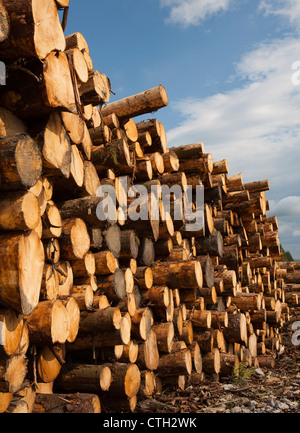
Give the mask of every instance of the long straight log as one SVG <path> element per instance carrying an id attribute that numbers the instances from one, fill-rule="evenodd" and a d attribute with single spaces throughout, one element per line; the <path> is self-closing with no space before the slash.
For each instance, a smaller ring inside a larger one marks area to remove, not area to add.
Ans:
<path id="1" fill-rule="evenodd" d="M 104 332 L 98 333 L 94 335 L 89 333 L 83 335 L 78 336 L 73 343 L 67 343 L 67 350 L 72 351 L 76 351 L 85 350 L 93 348 L 110 347 L 117 345 L 124 345 L 129 344 L 130 340 L 131 321 L 129 320 L 127 316 L 123 316 L 121 322 L 120 329 L 114 331 Z"/>
<path id="2" fill-rule="evenodd" d="M 201 155 L 201 157 L 193 159 L 187 160 L 183 159 L 179 159 L 180 163 L 180 170 L 185 171 L 183 172 L 188 173 L 207 174 L 212 173 L 213 167 L 213 161 L 212 156 L 209 152 L 209 154 L 205 154 Z"/>
<path id="3" fill-rule="evenodd" d="M 80 318 L 80 322 L 79 326 L 80 328 L 80 332 L 84 332 L 95 333 L 101 331 L 113 331 L 121 327 L 122 316 L 119 308 L 107 307 L 109 308 L 99 310 L 94 312 L 81 312 Z"/>
<path id="4" fill-rule="evenodd" d="M 101 390 L 108 391 L 111 385 L 112 379 L 111 369 L 106 365 L 77 364 L 77 365 L 65 366 L 56 380 L 55 385 L 56 389 L 71 392 L 92 392 L 99 393 Z"/>
<path id="5" fill-rule="evenodd" d="M 175 147 L 170 149 L 170 151 L 173 151 L 177 155 L 179 159 L 187 159 L 196 158 L 202 156 L 205 152 L 204 144 L 201 142 L 198 143 Z"/>
<path id="6" fill-rule="evenodd" d="M 203 275 L 201 266 L 200 262 L 196 260 L 197 261 L 185 261 L 174 263 L 164 263 L 162 262 L 153 267 L 153 278 L 154 284 L 158 286 L 162 286 L 166 285 L 172 289 L 180 288 L 180 289 L 197 287 L 201 288 L 203 285 Z"/>
<path id="7" fill-rule="evenodd" d="M 295 272 L 293 273 L 289 273 L 286 275 L 285 282 L 288 284 L 300 284 L 300 272 Z"/>
<path id="8" fill-rule="evenodd" d="M 144 114 L 153 112 L 168 105 L 168 99 L 166 91 L 164 87 L 161 85 L 146 91 L 120 100 L 115 102 L 112 102 L 102 107 L 102 115 L 106 117 L 113 113 L 117 115 L 120 120 L 130 118 Z"/>
<path id="9" fill-rule="evenodd" d="M 100 400 L 98 396 L 94 394 L 86 394 L 88 393 L 81 394 L 78 393 L 74 394 L 37 394 L 35 400 L 33 411 L 33 413 L 95 413 L 101 413 L 101 407 Z"/>

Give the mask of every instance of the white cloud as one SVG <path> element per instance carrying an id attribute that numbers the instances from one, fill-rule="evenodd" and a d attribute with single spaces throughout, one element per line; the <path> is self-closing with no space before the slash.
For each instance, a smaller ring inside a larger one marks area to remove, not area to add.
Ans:
<path id="1" fill-rule="evenodd" d="M 191 25 L 197 25 L 204 20 L 217 13 L 228 9 L 231 0 L 160 0 L 161 7 L 167 7 L 171 8 L 169 17 L 166 22 L 183 25 L 185 27 Z"/>
<path id="2" fill-rule="evenodd" d="M 292 83 L 292 65 L 300 56 L 300 40 L 296 38 L 288 38 L 284 40 L 275 40 L 269 43 L 262 43 L 259 47 L 245 55 L 237 65 L 235 78 L 237 85 L 233 90 L 213 95 L 202 99 L 188 98 L 171 103 L 172 108 L 180 113 L 182 120 L 178 127 L 168 131 L 169 147 L 203 140 L 207 151 L 212 153 L 215 160 L 227 158 L 231 173 L 243 171 L 247 179 L 254 180 L 269 178 L 272 188 L 287 187 L 297 179 L 300 185 L 299 161 L 300 157 L 300 86 L 296 87 Z"/>
<path id="3" fill-rule="evenodd" d="M 279 200 L 269 200 L 270 208 L 269 215 L 275 215 L 278 217 L 279 227 L 279 233 L 280 241 L 285 250 L 291 252 L 294 259 L 299 261 L 300 257 L 300 245 L 299 241 L 300 233 L 300 196 L 289 196 Z"/>
<path id="4" fill-rule="evenodd" d="M 269 205 L 270 203 L 270 212 L 274 215 L 278 216 L 279 217 L 300 217 L 300 196 L 288 196 L 276 202 L 277 201 L 270 200 Z M 299 220 L 299 224 L 300 226 L 300 222 Z"/>
<path id="5" fill-rule="evenodd" d="M 284 37 L 265 41 L 244 55 L 236 65 L 234 76 L 223 78 L 231 85 L 231 90 L 222 92 L 201 98 L 189 97 L 170 102 L 170 107 L 179 114 L 181 120 L 175 128 L 167 131 L 169 147 L 203 141 L 207 152 L 211 152 L 214 160 L 227 158 L 231 175 L 242 172 L 244 182 L 265 179 L 269 179 L 271 191 L 267 193 L 270 205 L 270 213 L 278 216 L 283 244 L 300 258 L 300 245 L 297 241 L 300 234 L 300 172 L 299 168 L 300 154 L 300 85 L 300 67 L 300 0 L 260 0 L 259 11 L 269 15 L 277 15 L 281 20 L 278 25 L 286 23 L 290 25 Z M 234 0 L 224 2 L 208 1 L 161 0 L 161 5 L 171 7 L 169 21 L 186 25 L 197 24 L 215 13 L 228 10 Z M 295 32 L 292 37 L 288 30 Z M 292 69 L 293 65 L 297 65 L 297 70 Z"/>
<path id="6" fill-rule="evenodd" d="M 287 18 L 289 22 L 299 28 L 300 16 L 300 4 L 299 0 L 262 0 L 260 4 L 259 9 L 267 15 L 276 15 L 281 16 Z"/>

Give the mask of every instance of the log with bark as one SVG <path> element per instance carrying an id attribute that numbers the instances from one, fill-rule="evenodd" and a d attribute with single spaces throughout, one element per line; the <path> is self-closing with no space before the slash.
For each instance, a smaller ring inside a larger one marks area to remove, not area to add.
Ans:
<path id="1" fill-rule="evenodd" d="M 69 0 L 52 0 L 40 5 L 36 0 L 0 1 L 0 54 L 7 64 L 7 85 L 0 88 L 0 296 L 0 412 L 67 412 L 134 411 L 140 399 L 149 398 L 165 384 L 184 390 L 187 385 L 203 383 L 203 378 L 229 377 L 240 365 L 269 365 L 281 348 L 280 328 L 290 320 L 292 308 L 299 303 L 299 263 L 277 265 L 282 258 L 277 217 L 268 217 L 269 204 L 265 193 L 270 188 L 267 180 L 244 183 L 241 174 L 230 175 L 227 159 L 214 161 L 201 142 L 167 149 L 166 129 L 158 119 L 135 119 L 169 105 L 165 88 L 161 85 L 141 93 L 110 103 L 111 85 L 108 77 L 94 69 L 87 41 L 79 31 L 64 37 Z M 197 209 L 197 187 L 204 188 L 203 229 L 191 231 L 183 206 L 188 204 L 194 213 Z M 115 212 L 107 219 L 109 185 L 115 202 Z M 192 188 L 192 196 L 189 202 L 182 191 L 189 184 Z M 138 186 L 145 187 L 146 194 L 139 197 Z M 64 11 L 61 25 L 57 13 L 62 7 Z M 147 210 L 147 219 L 135 218 Z M 181 187 L 180 195 L 174 193 L 177 186 Z"/>
<path id="2" fill-rule="evenodd" d="M 100 365 L 78 364 L 79 365 L 64 366 L 59 376 L 55 382 L 55 389 L 58 390 L 68 392 L 77 392 L 92 393 L 90 392 L 98 393 L 101 391 L 108 391 L 112 382 L 112 375 L 110 367 L 104 364 Z"/>
<path id="3" fill-rule="evenodd" d="M 2 234 L 0 237 L 0 266 L 1 270 L 0 281 L 0 300 L 6 305 L 10 306 L 17 311 L 25 315 L 30 315 L 38 304 L 43 273 L 44 263 L 44 250 L 43 245 L 36 232 L 32 230 L 24 233 L 20 232 L 16 232 L 16 234 Z"/>
<path id="4" fill-rule="evenodd" d="M 81 394 L 77 393 L 75 394 L 39 394 L 36 396 L 33 411 L 33 413 L 101 413 L 101 405 L 100 400 L 98 396 L 94 394 L 86 394 L 88 393 Z"/>
<path id="5" fill-rule="evenodd" d="M 1 105 L 17 114 L 20 117 L 26 119 L 38 118 L 47 115 L 56 109 L 59 110 L 69 111 L 75 114 L 78 112 L 76 104 L 75 95 L 68 59 L 66 53 L 62 52 L 51 52 L 42 62 L 35 59 L 31 59 L 24 61 L 24 65 L 20 67 L 16 66 L 8 66 L 6 84 L 0 93 Z"/>
<path id="6" fill-rule="evenodd" d="M 30 188 L 36 185 L 41 176 L 43 164 L 41 153 L 38 146 L 28 134 L 18 134 L 12 136 L 2 137 L 0 140 L 0 154 L 1 158 L 0 167 L 0 188 L 16 189 L 17 190 L 26 188 Z"/>
<path id="7" fill-rule="evenodd" d="M 122 99 L 118 101 L 112 102 L 106 105 L 102 109 L 102 114 L 106 117 L 113 113 L 115 113 L 119 119 L 127 119 L 144 114 L 153 112 L 168 105 L 168 99 L 166 91 L 164 87 L 161 85 L 154 88 L 138 94 Z"/>
<path id="8" fill-rule="evenodd" d="M 41 346 L 49 344 L 61 343 L 62 344 L 66 342 L 69 334 L 70 326 L 70 320 L 67 309 L 65 307 L 62 301 L 58 299 L 54 301 L 47 301 L 39 302 L 33 312 L 28 316 L 26 316 L 26 322 L 28 323 L 30 343 Z"/>
<path id="9" fill-rule="evenodd" d="M 7 0 L 1 0 L 1 7 L 2 15 L 6 21 L 3 20 L 2 27 L 0 49 L 1 57 L 8 59 L 17 59 L 21 57 L 36 57 L 40 59 L 45 59 L 47 55 L 53 51 L 64 51 L 66 47 L 66 43 L 60 22 L 56 5 L 54 0 L 50 0 L 45 4 L 41 4 L 34 0 L 18 0 L 14 2 Z"/>

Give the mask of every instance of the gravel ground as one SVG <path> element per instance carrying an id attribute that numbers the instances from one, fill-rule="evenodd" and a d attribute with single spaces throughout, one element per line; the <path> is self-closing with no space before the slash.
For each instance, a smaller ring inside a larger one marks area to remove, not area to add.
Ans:
<path id="1" fill-rule="evenodd" d="M 300 413 L 300 347 L 292 344 L 292 331 L 291 326 L 293 319 L 289 324 L 284 326 L 282 334 L 282 342 L 284 347 L 281 354 L 277 355 L 275 369 L 248 368 L 249 374 L 247 378 L 236 381 L 231 378 L 221 381 L 206 380 L 200 385 L 196 387 L 189 386 L 184 390 L 165 389 L 161 394 L 156 395 L 151 399 L 138 401 L 136 412 L 187 413 Z"/>

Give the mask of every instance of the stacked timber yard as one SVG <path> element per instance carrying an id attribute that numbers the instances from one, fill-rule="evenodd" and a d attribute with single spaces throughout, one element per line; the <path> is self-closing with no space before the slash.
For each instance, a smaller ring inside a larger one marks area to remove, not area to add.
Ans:
<path id="1" fill-rule="evenodd" d="M 94 68 L 87 42 L 82 34 L 64 35 L 69 1 L 0 0 L 0 58 L 6 66 L 6 82 L 0 89 L 0 413 L 135 411 L 140 401 L 149 399 L 167 386 L 183 389 L 188 386 L 198 387 L 205 380 L 221 379 L 238 373 L 239 365 L 272 369 L 282 345 L 280 330 L 289 320 L 289 306 L 298 304 L 299 275 L 280 262 L 282 258 L 276 217 L 268 217 L 267 180 L 244 183 L 242 174 L 230 175 L 227 160 L 215 161 L 202 142 L 168 149 L 164 125 L 152 114 L 168 104 L 167 92 L 162 85 L 115 102 L 110 102 L 111 86 L 110 79 Z M 190 204 L 197 211 L 196 191 L 204 187 L 204 227 L 192 231 L 183 211 L 184 189 L 188 186 L 194 191 Z M 114 187 L 119 212 L 111 219 L 100 219 L 98 209 L 107 196 L 99 194 L 101 187 Z M 147 193 L 139 203 L 139 209 L 148 210 L 149 219 L 137 220 L 131 206 L 123 208 L 124 202 L 132 205 L 135 199 L 127 191 L 143 186 Z M 169 189 L 170 209 L 165 209 L 162 191 L 180 185 L 183 194 L 178 198 Z M 151 209 L 154 186 L 159 210 Z M 58 9 L 64 9 L 64 19 L 60 23 Z"/>

